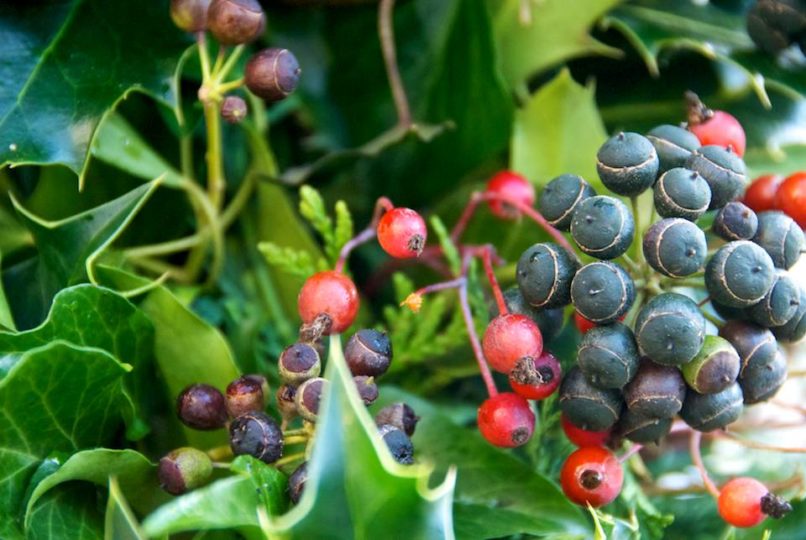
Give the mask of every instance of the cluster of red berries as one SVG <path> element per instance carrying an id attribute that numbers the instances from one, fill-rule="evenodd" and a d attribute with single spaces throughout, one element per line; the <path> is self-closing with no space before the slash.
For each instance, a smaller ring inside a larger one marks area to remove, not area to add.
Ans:
<path id="1" fill-rule="evenodd" d="M 745 193 L 743 203 L 757 213 L 765 211 L 775 210 L 782 211 L 798 223 L 801 228 L 806 228 L 806 171 L 799 171 L 787 176 L 771 174 L 758 177 L 751 183 Z"/>

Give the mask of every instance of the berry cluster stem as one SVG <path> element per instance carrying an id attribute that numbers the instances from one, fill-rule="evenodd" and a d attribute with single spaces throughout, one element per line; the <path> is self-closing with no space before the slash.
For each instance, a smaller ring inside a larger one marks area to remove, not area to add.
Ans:
<path id="1" fill-rule="evenodd" d="M 711 479 L 704 465 L 702 458 L 700 446 L 701 446 L 702 433 L 692 429 L 690 438 L 689 447 L 693 463 L 699 472 L 704 486 L 709 493 L 715 498 L 719 498 L 719 491 L 717 487 Z"/>
<path id="2" fill-rule="evenodd" d="M 469 339 L 483 380 L 487 389 L 488 395 L 491 397 L 497 396 L 498 392 L 489 367 L 484 356 L 478 336 L 476 332 L 475 325 L 468 299 L 467 285 L 466 280 L 459 288 L 459 295 L 460 305 L 465 324 L 467 328 Z"/>

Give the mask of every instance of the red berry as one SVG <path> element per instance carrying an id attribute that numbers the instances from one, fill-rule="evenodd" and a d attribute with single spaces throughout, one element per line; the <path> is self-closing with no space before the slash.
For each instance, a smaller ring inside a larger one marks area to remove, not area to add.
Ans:
<path id="1" fill-rule="evenodd" d="M 584 334 L 593 328 L 597 327 L 597 324 L 587 319 L 576 311 L 574 313 L 574 319 L 575 325 L 580 333 L 580 334 Z M 621 321 L 625 318 L 626 314 L 621 316 L 618 320 Z"/>
<path id="2" fill-rule="evenodd" d="M 491 367 L 498 372 L 509 374 L 515 367 L 518 360 L 524 357 L 538 358 L 542 354 L 543 342 L 541 333 L 537 325 L 529 318 L 523 315 L 512 313 L 496 316 L 489 324 L 485 332 L 482 343 L 483 352 Z"/>
<path id="3" fill-rule="evenodd" d="M 578 449 L 569 456 L 562 467 L 560 479 L 562 488 L 567 497 L 573 502 L 583 506 L 587 504 L 597 508 L 613 501 L 618 495 L 621 490 L 623 481 L 623 472 L 621 464 L 611 452 L 602 447 L 586 447 Z"/>
<path id="4" fill-rule="evenodd" d="M 589 431 L 581 429 L 570 422 L 564 414 L 561 417 L 561 426 L 567 438 L 575 445 L 579 447 L 604 446 L 608 441 L 611 434 L 611 429 L 600 431 Z"/>
<path id="5" fill-rule="evenodd" d="M 775 197 L 780 185 L 783 181 L 783 176 L 771 174 L 761 176 L 752 181 L 745 193 L 743 201 L 747 206 L 756 212 L 766 211 L 775 209 Z"/>
<path id="6" fill-rule="evenodd" d="M 714 145 L 721 146 L 726 148 L 730 147 L 739 157 L 743 157 L 746 146 L 746 136 L 743 128 L 737 119 L 732 115 L 726 112 L 717 110 L 713 112 L 712 116 L 700 124 L 692 125 L 688 128 L 698 137 L 702 145 Z"/>
<path id="7" fill-rule="evenodd" d="M 535 191 L 533 186 L 526 178 L 512 171 L 501 171 L 491 178 L 487 184 L 486 193 L 496 195 L 529 206 L 533 206 L 535 199 Z M 503 219 L 515 219 L 521 214 L 517 209 L 503 200 L 490 200 L 488 202 L 491 212 L 496 216 Z"/>
<path id="8" fill-rule="evenodd" d="M 748 477 L 740 477 L 727 482 L 721 489 L 718 499 L 718 510 L 721 517 L 728 523 L 737 527 L 752 527 L 762 522 L 766 516 L 763 512 L 761 506 L 761 500 L 769 491 L 760 481 Z"/>
<path id="9" fill-rule="evenodd" d="M 409 258 L 419 256 L 425 246 L 427 235 L 426 224 L 418 212 L 408 208 L 397 207 L 386 212 L 379 221 L 377 229 L 377 234 L 380 245 L 390 256 L 397 258 Z"/>
<path id="10" fill-rule="evenodd" d="M 357 314 L 359 306 L 359 297 L 354 283 L 344 274 L 334 271 L 323 271 L 315 274 L 308 278 L 300 291 L 298 298 L 298 311 L 303 323 L 310 325 L 321 315 L 327 315 L 330 320 L 329 328 L 324 329 L 324 334 L 340 333 L 347 329 L 353 322 Z"/>
<path id="11" fill-rule="evenodd" d="M 515 368 L 509 373 L 509 381 L 512 388 L 516 393 L 528 399 L 535 400 L 541 400 L 551 395 L 557 388 L 561 380 L 561 367 L 555 356 L 545 350 L 539 358 L 525 357 L 517 361 Z"/>
<path id="12" fill-rule="evenodd" d="M 797 222 L 801 228 L 806 228 L 806 172 L 801 171 L 788 176 L 780 185 L 775 196 L 775 207 L 784 212 Z"/>
<path id="13" fill-rule="evenodd" d="M 482 403 L 478 410 L 478 426 L 482 435 L 487 441 L 496 446 L 509 448 L 523 445 L 530 439 L 533 433 L 535 424 L 535 417 L 526 399 L 514 393 L 501 393 L 489 398 Z"/>

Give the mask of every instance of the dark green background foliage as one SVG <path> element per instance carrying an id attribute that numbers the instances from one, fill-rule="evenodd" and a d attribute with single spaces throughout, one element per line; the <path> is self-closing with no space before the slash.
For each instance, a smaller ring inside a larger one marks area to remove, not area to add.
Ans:
<path id="1" fill-rule="evenodd" d="M 391 264 L 376 245 L 360 248 L 350 267 L 364 295 L 360 324 L 389 329 L 397 357 L 381 391 L 383 404 L 406 399 L 423 418 L 414 438 L 419 465 L 406 469 L 391 462 L 349 383 L 338 344 L 333 341 L 327 371 L 333 381 L 311 461 L 312 481 L 301 504 L 288 512 L 284 474 L 255 460 L 240 458 L 202 489 L 175 499 L 158 490 L 154 463 L 168 450 L 188 443 L 204 449 L 227 443 L 223 432 L 201 433 L 184 429 L 173 416 L 173 398 L 187 383 L 206 382 L 222 389 L 241 372 L 264 372 L 276 388 L 275 357 L 296 336 L 296 293 L 305 275 L 332 264 L 342 244 L 368 221 L 375 199 L 383 194 L 430 217 L 432 239 L 456 218 L 468 196 L 494 171 L 510 166 L 540 186 L 559 173 L 579 173 L 596 185 L 594 153 L 609 132 L 683 121 L 683 91 L 691 88 L 711 106 L 733 112 L 747 129 L 750 173 L 794 171 L 806 154 L 803 62 L 781 63 L 755 49 L 744 30 L 743 14 L 750 2 L 722 0 L 701 7 L 685 0 L 541 0 L 400 0 L 394 18 L 400 68 L 418 128 L 415 134 L 398 128 L 377 38 L 377 3 L 338 0 L 266 2 L 269 24 L 261 43 L 290 48 L 304 67 L 300 89 L 283 103 L 265 107 L 250 98 L 251 119 L 224 129 L 224 158 L 230 198 L 243 186 L 254 191 L 218 243 L 224 259 L 208 258 L 199 279 L 154 282 L 163 267 L 139 264 L 128 248 L 191 236 L 198 225 L 187 177 L 204 178 L 204 128 L 198 100 L 199 66 L 193 42 L 170 22 L 167 1 L 40 0 L 0 4 L 0 249 L 3 287 L 0 291 L 0 538 L 145 538 L 189 531 L 219 531 L 186 538 L 314 538 L 391 537 L 405 529 L 407 538 L 476 538 L 509 537 L 590 538 L 595 521 L 566 501 L 556 485 L 557 471 L 571 447 L 560 434 L 553 401 L 541 406 L 535 438 L 522 450 L 503 452 L 486 445 L 471 424 L 483 395 L 452 294 L 432 298 L 417 316 L 396 306 L 410 291 L 439 277 L 417 266 Z M 662 495 L 647 478 L 686 468 L 688 455 L 671 446 L 646 469 L 629 469 L 624 495 L 597 521 L 613 538 L 714 538 L 725 530 L 707 497 Z M 494 241 L 504 259 L 515 261 L 524 247 L 544 237 L 526 223 L 499 223 L 482 211 L 466 233 L 475 242 Z M 786 479 L 799 460 L 759 456 L 751 464 L 770 481 Z M 803 502 L 788 520 L 770 525 L 776 540 L 802 535 Z M 568 367 L 578 338 L 568 327 L 552 347 Z M 472 300 L 479 314 L 486 311 L 484 292 L 475 284 Z M 181 163 L 180 139 L 193 149 L 194 161 Z M 185 253 L 163 258 L 163 264 L 183 265 Z M 531 8 L 531 23 L 520 21 L 523 3 Z M 515 268 L 509 264 L 501 274 L 508 283 Z"/>

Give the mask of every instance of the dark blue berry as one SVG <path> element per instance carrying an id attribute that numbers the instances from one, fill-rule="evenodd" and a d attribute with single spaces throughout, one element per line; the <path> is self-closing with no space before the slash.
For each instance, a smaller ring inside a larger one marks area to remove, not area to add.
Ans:
<path id="1" fill-rule="evenodd" d="M 267 463 L 273 463 L 281 457 L 283 452 L 283 434 L 275 420 L 262 412 L 250 412 L 234 419 L 231 423 L 229 428 L 231 449 L 234 455 L 249 455 Z"/>
<path id="2" fill-rule="evenodd" d="M 372 329 L 360 329 L 353 335 L 344 347 L 344 356 L 353 375 L 379 376 L 385 373 L 389 367 L 393 354 L 391 341 L 386 333 Z"/>
<path id="3" fill-rule="evenodd" d="M 636 414 L 641 416 L 655 418 L 672 418 L 681 410 L 686 393 L 686 384 L 680 371 L 675 367 L 660 365 L 645 358 L 641 361 L 638 371 L 633 379 L 624 389 L 624 397 L 627 408 Z"/>
<path id="4" fill-rule="evenodd" d="M 635 322 L 635 337 L 641 354 L 648 357 L 655 362 L 666 365 L 682 365 L 692 360 L 700 349 L 704 341 L 706 325 L 705 320 L 696 303 L 687 297 L 676 293 L 663 293 L 653 298 L 641 308 Z"/>
<path id="5" fill-rule="evenodd" d="M 680 415 L 683 420 L 691 427 L 697 431 L 708 432 L 724 428 L 738 419 L 743 409 L 744 401 L 742 391 L 738 383 L 733 383 L 721 392 L 710 394 L 703 394 L 693 391 L 687 393 Z"/>
<path id="6" fill-rule="evenodd" d="M 546 220 L 555 227 L 561 230 L 568 231 L 571 223 L 573 212 L 581 201 L 596 195 L 594 190 L 582 177 L 571 174 L 564 174 L 550 181 L 542 191 L 538 203 L 538 209 Z"/>
<path id="7" fill-rule="evenodd" d="M 614 388 L 621 389 L 633 378 L 638 368 L 639 358 L 637 349 L 632 332 L 627 326 L 619 323 L 614 323 L 609 325 L 596 327 L 584 334 L 578 349 L 578 365 L 590 383 L 601 388 Z"/>
<path id="8" fill-rule="evenodd" d="M 517 264 L 516 275 L 519 289 L 527 303 L 539 309 L 553 308 L 567 305 L 570 301 L 570 290 L 571 282 L 578 268 L 578 262 L 570 256 L 567 251 L 556 244 L 550 243 L 539 243 L 532 246 L 523 252 Z"/>
<path id="9" fill-rule="evenodd" d="M 394 460 L 401 464 L 410 465 L 414 463 L 414 447 L 409 437 L 401 430 L 394 426 L 386 424 L 379 427 L 379 433 L 381 437 L 386 444 Z"/>
<path id="10" fill-rule="evenodd" d="M 731 343 L 739 355 L 741 364 L 740 371 L 740 377 L 744 377 L 744 372 L 749 368 L 766 365 L 772 362 L 778 350 L 776 339 L 770 330 L 749 322 L 737 321 L 729 321 L 719 329 L 719 335 Z"/>
<path id="11" fill-rule="evenodd" d="M 754 211 L 739 201 L 734 201 L 727 204 L 717 212 L 712 229 L 716 234 L 727 241 L 744 240 L 749 240 L 755 236 L 758 226 L 758 218 Z"/>
<path id="12" fill-rule="evenodd" d="M 787 364 L 785 358 L 781 352 L 777 351 L 770 362 L 763 364 L 754 364 L 748 367 L 739 379 L 739 383 L 742 389 L 745 404 L 749 405 L 769 400 L 774 396 L 786 380 L 787 376 Z"/>
<path id="13" fill-rule="evenodd" d="M 625 196 L 635 196 L 652 186 L 656 179 L 659 167 L 658 153 L 652 143 L 640 134 L 627 132 L 617 134 L 604 143 L 597 153 L 597 171 L 604 185 L 613 192 Z"/>
<path id="14" fill-rule="evenodd" d="M 656 210 L 663 217 L 677 217 L 694 221 L 700 217 L 709 207 L 711 196 L 711 188 L 702 176 L 698 173 L 684 168 L 678 167 L 669 170 L 660 176 L 653 189 L 653 198 Z"/>
<path id="15" fill-rule="evenodd" d="M 504 291 L 504 298 L 509 311 L 526 316 L 533 320 L 538 326 L 543 337 L 544 344 L 550 342 L 560 334 L 564 324 L 564 310 L 561 308 L 543 309 L 539 309 L 528 304 L 520 291 L 519 286 L 515 285 Z M 569 303 L 570 301 L 570 287 L 569 289 Z"/>
<path id="16" fill-rule="evenodd" d="M 711 189 L 711 201 L 708 209 L 718 209 L 740 196 L 746 186 L 747 181 L 745 165 L 741 158 L 733 152 L 720 146 L 709 145 L 694 151 L 687 162 L 686 167 L 697 172 L 705 178 Z"/>
<path id="17" fill-rule="evenodd" d="M 758 214 L 758 229 L 752 241 L 760 246 L 768 253 L 776 267 L 784 269 L 789 269 L 799 260 L 801 252 L 804 248 L 804 235 L 802 230 L 795 221 L 781 211 L 768 211 Z"/>
<path id="18" fill-rule="evenodd" d="M 729 307 L 741 308 L 750 306 L 759 302 L 769 291 L 775 277 L 775 271 L 773 262 L 768 254 L 760 247 L 752 242 L 741 240 L 722 245 L 706 266 L 705 273 L 705 284 L 712 298 L 718 302 Z"/>
<path id="19" fill-rule="evenodd" d="M 635 288 L 633 280 L 621 266 L 607 261 L 601 261 L 588 264 L 582 267 L 574 277 L 571 287 L 571 299 L 574 306 L 581 316 L 597 324 L 607 324 L 615 321 L 629 310 L 635 299 Z"/>
<path id="20" fill-rule="evenodd" d="M 622 394 L 618 390 L 610 389 L 602 389 L 591 385 L 578 367 L 574 367 L 564 376 L 560 389 L 559 405 L 562 411 L 570 422 L 577 427 L 589 431 L 603 431 L 615 424 L 621 413 L 623 406 Z"/>
<path id="21" fill-rule="evenodd" d="M 705 260 L 707 253 L 707 244 L 704 232 L 692 222 L 681 218 L 666 218 L 655 223 L 648 229 L 643 239 L 642 245 L 645 258 L 652 268 L 666 276 L 678 278 L 687 276 L 699 271 Z"/>
<path id="22" fill-rule="evenodd" d="M 613 197 L 601 195 L 588 198 L 579 204 L 574 212 L 570 228 L 572 237 L 581 250 L 587 254 L 600 259 L 611 259 L 619 256 L 626 252 L 633 240 L 635 225 L 632 214 L 623 202 Z"/>
<path id="23" fill-rule="evenodd" d="M 646 137 L 654 146 L 658 155 L 660 172 L 668 171 L 674 168 L 683 167 L 693 151 L 700 148 L 701 144 L 697 136 L 682 127 L 666 124 L 655 127 L 647 133 Z"/>
<path id="24" fill-rule="evenodd" d="M 789 342 L 793 343 L 798 341 L 806 335 L 806 301 L 801 301 L 798 307 L 796 314 L 784 325 L 773 328 L 772 332 L 779 342 Z M 806 292 L 801 287 L 800 295 L 801 299 L 806 298 Z"/>
<path id="25" fill-rule="evenodd" d="M 615 435 L 640 444 L 657 443 L 668 434 L 671 429 L 673 418 L 655 418 L 639 414 L 629 410 L 625 410 L 615 428 Z"/>
<path id="26" fill-rule="evenodd" d="M 768 292 L 760 302 L 746 309 L 747 314 L 751 320 L 764 327 L 775 327 L 785 325 L 797 312 L 801 300 L 800 289 L 793 279 L 784 271 L 778 269 L 773 284 Z"/>

